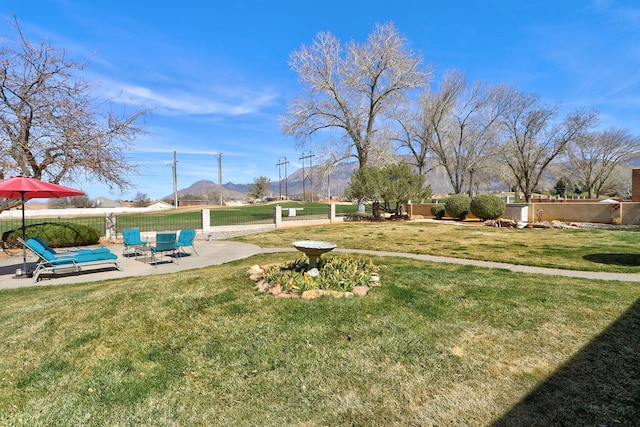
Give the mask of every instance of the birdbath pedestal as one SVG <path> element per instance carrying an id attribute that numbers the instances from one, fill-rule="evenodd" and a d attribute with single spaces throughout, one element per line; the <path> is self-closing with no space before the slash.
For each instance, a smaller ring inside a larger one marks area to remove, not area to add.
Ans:
<path id="1" fill-rule="evenodd" d="M 317 259 L 323 254 L 332 250 L 336 248 L 336 244 L 322 241 L 305 240 L 303 241 L 296 241 L 291 244 L 298 250 L 306 254 L 309 259 L 309 265 L 308 270 L 311 270 L 317 268 Z"/>

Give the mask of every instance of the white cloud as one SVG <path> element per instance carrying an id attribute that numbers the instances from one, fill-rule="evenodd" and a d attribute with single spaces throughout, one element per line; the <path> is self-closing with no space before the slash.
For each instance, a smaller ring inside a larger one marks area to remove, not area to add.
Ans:
<path id="1" fill-rule="evenodd" d="M 224 92 L 213 90 L 208 93 L 204 91 L 200 93 L 191 93 L 181 90 L 161 90 L 137 85 L 123 84 L 121 90 L 120 98 L 129 103 L 139 104 L 156 107 L 156 112 L 167 115 L 185 114 L 190 115 L 230 115 L 234 116 L 254 113 L 272 105 L 278 95 L 270 89 L 256 90 L 246 88 L 226 89 Z M 117 86 L 113 85 L 114 90 L 120 90 Z"/>

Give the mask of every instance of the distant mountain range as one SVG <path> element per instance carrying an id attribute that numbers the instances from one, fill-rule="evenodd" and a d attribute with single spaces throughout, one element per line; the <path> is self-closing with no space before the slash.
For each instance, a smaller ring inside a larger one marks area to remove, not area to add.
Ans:
<path id="1" fill-rule="evenodd" d="M 342 196 L 351 178 L 358 166 L 358 162 L 345 162 L 334 165 L 329 174 L 324 164 L 304 169 L 304 186 L 303 182 L 303 170 L 299 169 L 280 181 L 271 182 L 271 193 L 268 197 L 277 198 L 281 195 L 286 196 L 290 199 L 299 199 L 305 195 L 308 200 L 312 195 L 326 198 L 329 194 L 329 182 L 330 184 L 330 195 L 335 196 Z M 219 198 L 219 184 L 209 180 L 200 180 L 185 188 L 178 190 L 178 197 L 182 200 L 205 200 L 215 203 Z M 245 200 L 248 196 L 248 189 L 250 184 L 237 184 L 230 182 L 223 184 L 223 199 L 228 200 Z M 440 172 L 430 172 L 427 177 L 427 181 L 435 192 L 446 192 L 448 187 L 446 176 Z M 173 193 L 163 198 L 163 200 L 173 201 Z"/>

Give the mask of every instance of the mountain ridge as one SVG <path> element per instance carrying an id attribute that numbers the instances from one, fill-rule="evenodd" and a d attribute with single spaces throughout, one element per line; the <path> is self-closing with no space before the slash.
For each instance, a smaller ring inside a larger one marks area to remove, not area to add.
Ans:
<path id="1" fill-rule="evenodd" d="M 275 199 L 286 196 L 290 199 L 308 198 L 335 196 L 342 196 L 353 174 L 357 170 L 358 161 L 344 162 L 334 165 L 328 174 L 326 165 L 317 165 L 310 168 L 298 169 L 280 181 L 270 182 L 270 192 L 267 196 Z M 195 182 L 189 186 L 178 190 L 178 197 L 183 200 L 204 200 L 215 203 L 219 200 L 219 184 L 212 181 L 203 179 Z M 251 184 L 237 184 L 232 182 L 222 183 L 224 200 L 243 200 L 248 198 L 248 189 Z M 443 172 L 435 170 L 427 173 L 427 183 L 431 185 L 434 192 L 448 192 L 449 184 Z M 173 201 L 174 194 L 172 193 L 162 199 Z"/>

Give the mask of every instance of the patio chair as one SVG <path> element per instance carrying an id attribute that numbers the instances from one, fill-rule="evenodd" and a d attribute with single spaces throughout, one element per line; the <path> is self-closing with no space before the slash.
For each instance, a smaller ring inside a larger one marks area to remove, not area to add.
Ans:
<path id="1" fill-rule="evenodd" d="M 178 256 L 182 256 L 182 254 L 187 254 L 184 248 L 189 246 L 192 247 L 194 253 L 199 256 L 196 250 L 193 242 L 195 238 L 196 231 L 192 229 L 184 229 L 180 231 L 178 239 L 176 243 L 177 251 Z"/>
<path id="2" fill-rule="evenodd" d="M 139 253 L 138 249 L 141 247 L 147 246 L 148 242 L 141 239 L 140 233 L 140 229 L 123 229 L 123 244 L 124 242 L 123 256 L 126 256 L 127 254 L 137 256 Z"/>
<path id="3" fill-rule="evenodd" d="M 179 264 L 179 260 L 176 254 L 176 232 L 158 232 L 156 235 L 156 241 L 155 246 L 150 246 L 151 252 L 151 262 L 155 267 L 158 261 L 157 254 L 160 254 L 160 260 L 164 254 L 170 252 L 173 254 L 173 259 Z"/>
<path id="4" fill-rule="evenodd" d="M 116 255 L 108 250 L 92 253 L 82 253 L 71 256 L 57 256 L 48 250 L 34 239 L 30 239 L 25 242 L 18 237 L 18 241 L 38 256 L 39 260 L 33 273 L 33 282 L 37 283 L 42 273 L 49 272 L 54 274 L 58 271 L 63 270 L 73 270 L 77 272 L 84 271 L 83 267 L 110 264 L 119 270 L 123 270 Z"/>

